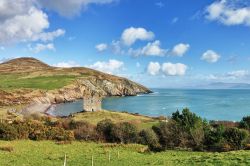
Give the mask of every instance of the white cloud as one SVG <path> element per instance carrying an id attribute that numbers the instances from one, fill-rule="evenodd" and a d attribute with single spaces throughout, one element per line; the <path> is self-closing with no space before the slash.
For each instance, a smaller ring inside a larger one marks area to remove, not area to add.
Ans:
<path id="1" fill-rule="evenodd" d="M 18 15 L 22 14 L 27 13 L 27 12 L 33 4 L 33 0 L 21 0 L 15 1 L 5 0 L 1 0 L 0 3 L 0 19 L 1 21 L 15 16 Z"/>
<path id="2" fill-rule="evenodd" d="M 104 61 L 98 61 L 92 65 L 89 66 L 90 68 L 104 72 L 111 74 L 117 73 L 117 72 L 121 71 L 124 67 L 124 62 L 113 59 L 110 59 L 110 60 L 106 62 Z"/>
<path id="3" fill-rule="evenodd" d="M 125 29 L 122 34 L 121 39 L 121 40 L 125 45 L 130 46 L 136 42 L 137 40 L 148 41 L 154 39 L 154 33 L 143 28 L 137 28 L 132 27 Z"/>
<path id="4" fill-rule="evenodd" d="M 215 52 L 216 51 L 210 50 L 206 50 L 208 51 L 204 52 L 201 58 L 201 60 L 204 60 L 208 62 L 209 63 L 213 63 L 217 62 L 220 58 L 220 55 Z"/>
<path id="5" fill-rule="evenodd" d="M 237 70 L 233 71 L 225 73 L 216 74 L 204 75 L 200 76 L 201 79 L 211 80 L 220 81 L 226 81 L 237 80 L 241 80 L 248 79 L 250 75 L 250 72 L 247 70 Z"/>
<path id="6" fill-rule="evenodd" d="M 220 1 L 216 1 L 207 7 L 206 12 L 206 18 L 213 21 L 217 21 L 221 23 L 229 26 L 232 25 L 243 25 L 250 26 L 250 7 L 248 7 L 236 4 L 241 1 L 234 1 L 222 0 L 218 0 Z"/>
<path id="7" fill-rule="evenodd" d="M 154 76 L 155 75 L 159 74 L 161 67 L 161 65 L 157 62 L 150 62 L 147 68 L 147 73 Z"/>
<path id="8" fill-rule="evenodd" d="M 0 46 L 0 50 L 3 51 L 5 50 L 5 47 L 4 46 Z"/>
<path id="9" fill-rule="evenodd" d="M 4 45 L 4 44 L 20 42 L 37 41 L 39 40 L 44 41 L 52 40 L 56 37 L 60 36 L 66 32 L 60 29 L 53 32 L 45 32 L 49 27 L 49 22 L 47 14 L 45 13 L 39 8 L 35 4 L 36 0 L 21 0 L 17 1 L 1 0 L 0 5 L 0 43 Z"/>
<path id="10" fill-rule="evenodd" d="M 179 43 L 181 44 L 178 44 L 175 46 L 174 47 L 172 50 L 172 54 L 176 56 L 180 56 L 181 57 L 182 56 L 189 50 L 190 46 L 189 44 Z"/>
<path id="11" fill-rule="evenodd" d="M 38 53 L 42 51 L 48 50 L 55 51 L 55 48 L 53 43 L 41 44 L 43 43 L 38 43 L 33 47 L 30 45 L 28 45 L 29 49 L 35 53 Z"/>
<path id="12" fill-rule="evenodd" d="M 37 0 L 40 4 L 41 6 L 54 11 L 58 13 L 63 16 L 70 17 L 80 14 L 81 11 L 86 9 L 89 5 L 94 4 L 102 5 L 103 4 L 107 4 L 118 1 L 119 0 Z"/>
<path id="13" fill-rule="evenodd" d="M 149 43 L 145 46 L 143 48 L 135 49 L 130 48 L 128 52 L 128 54 L 135 56 L 135 57 L 143 55 L 148 56 L 162 56 L 166 55 L 167 51 L 167 50 L 161 48 L 160 45 L 161 45 L 160 41 L 156 40 L 158 41 L 155 41 L 151 43 L 151 42 Z"/>
<path id="14" fill-rule="evenodd" d="M 102 43 L 95 46 L 95 48 L 96 48 L 98 52 L 102 52 L 106 50 L 108 47 L 109 46 L 105 43 Z"/>
<path id="15" fill-rule="evenodd" d="M 122 55 L 125 54 L 125 49 L 124 51 L 121 45 L 121 42 L 119 41 L 113 40 L 111 44 L 111 49 L 114 54 L 118 54 Z"/>
<path id="16" fill-rule="evenodd" d="M 60 62 L 56 64 L 54 64 L 51 66 L 66 68 L 76 67 L 80 67 L 80 65 L 74 61 L 69 61 L 65 62 Z"/>
<path id="17" fill-rule="evenodd" d="M 45 32 L 35 35 L 34 36 L 32 39 L 34 41 L 40 40 L 44 42 L 52 41 L 56 38 L 64 35 L 65 34 L 65 30 L 61 29 L 57 29 L 56 31 L 49 32 Z"/>
<path id="18" fill-rule="evenodd" d="M 236 70 L 238 71 L 234 71 L 227 73 L 227 77 L 230 77 L 236 79 L 237 78 L 241 78 L 249 76 L 250 74 L 248 70 Z"/>
<path id="19" fill-rule="evenodd" d="M 169 63 L 163 63 L 162 67 L 162 71 L 165 75 L 170 76 L 181 76 L 185 75 L 186 71 L 189 68 L 184 64 L 180 63 L 176 63 L 176 64 L 171 63 L 167 62 Z"/>

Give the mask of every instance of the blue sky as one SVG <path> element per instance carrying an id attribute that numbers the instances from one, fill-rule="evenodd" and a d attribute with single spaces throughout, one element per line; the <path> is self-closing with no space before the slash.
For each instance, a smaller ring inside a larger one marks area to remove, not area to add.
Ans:
<path id="1" fill-rule="evenodd" d="M 17 57 L 29 56 L 37 58 L 51 65 L 61 67 L 84 66 L 128 78 L 150 87 L 163 87 L 167 88 L 193 86 L 208 84 L 214 82 L 225 82 L 250 83 L 250 3 L 246 0 L 149 0 L 145 1 L 139 0 L 58 0 L 51 1 L 47 0 L 19 0 L 15 2 L 7 0 L 0 0 L 0 61 Z"/>

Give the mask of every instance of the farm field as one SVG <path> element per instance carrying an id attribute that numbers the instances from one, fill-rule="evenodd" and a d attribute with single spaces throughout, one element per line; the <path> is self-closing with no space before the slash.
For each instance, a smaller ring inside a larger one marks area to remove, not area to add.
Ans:
<path id="1" fill-rule="evenodd" d="M 131 165 L 135 166 L 148 165 L 183 165 L 187 166 L 196 165 L 250 165 L 250 151 L 235 151 L 223 153 L 192 152 L 184 151 L 169 151 L 158 153 L 154 153 L 142 152 L 145 146 L 132 144 L 128 145 L 102 144 L 83 142 L 79 142 L 75 141 L 70 144 L 57 144 L 51 141 L 10 141 L 0 141 L 0 163 L 5 166 L 22 165 L 29 166 L 40 165 L 42 166 L 63 165 L 65 153 L 67 157 L 67 165 L 76 166 L 91 165 L 93 156 L 94 165 L 101 166 L 109 165 L 114 166 Z M 9 153 L 8 149 L 13 150 Z M 109 159 L 109 153 L 110 155 L 110 162 Z"/>

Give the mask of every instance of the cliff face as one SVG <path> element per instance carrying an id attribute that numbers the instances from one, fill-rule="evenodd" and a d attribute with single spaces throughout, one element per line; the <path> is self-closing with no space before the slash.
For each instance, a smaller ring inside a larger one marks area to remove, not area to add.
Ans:
<path id="1" fill-rule="evenodd" d="M 35 59 L 31 58 L 21 58 L 0 65 L 0 75 L 17 75 L 22 77 L 17 79 L 26 79 L 26 77 L 30 78 L 43 77 L 50 76 L 51 77 L 59 75 L 74 75 L 75 79 L 67 85 L 52 90 L 28 88 L 27 87 L 23 88 L 2 89 L 2 91 L 0 87 L 0 105 L 10 105 L 35 103 L 44 104 L 60 103 L 72 101 L 83 98 L 84 94 L 83 89 L 86 88 L 95 93 L 97 93 L 103 96 L 131 96 L 136 95 L 142 93 L 150 93 L 151 91 L 145 87 L 141 85 L 129 80 L 125 78 L 115 76 L 107 74 L 90 69 L 86 68 L 57 68 L 49 66 Z M 48 86 L 54 82 L 47 82 Z"/>
<path id="2" fill-rule="evenodd" d="M 112 96 L 133 96 L 142 93 L 146 94 L 147 93 L 151 93 L 151 91 L 143 86 L 126 79 L 120 79 L 114 80 L 102 79 L 94 77 L 89 77 L 87 78 L 81 79 L 77 79 L 73 84 L 66 86 L 58 90 L 56 90 L 50 91 L 44 94 L 44 96 L 34 98 L 33 100 L 34 102 L 43 104 L 48 103 L 60 103 L 73 101 L 78 99 L 82 99 L 83 95 L 85 95 L 83 91 L 86 88 L 95 93 L 101 94 L 103 97 Z"/>

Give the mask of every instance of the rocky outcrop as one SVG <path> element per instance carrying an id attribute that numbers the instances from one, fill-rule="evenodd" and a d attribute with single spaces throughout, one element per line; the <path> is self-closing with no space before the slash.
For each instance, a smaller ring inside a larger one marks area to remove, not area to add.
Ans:
<path id="1" fill-rule="evenodd" d="M 84 94 L 84 89 L 89 89 L 93 93 L 97 93 L 104 97 L 107 96 L 131 96 L 136 95 L 142 93 L 150 93 L 151 91 L 145 87 L 141 85 L 129 80 L 125 78 L 115 76 L 104 73 L 91 69 L 82 67 L 72 68 L 58 68 L 50 66 L 36 59 L 32 58 L 17 58 L 4 63 L 0 64 L 0 74 L 8 76 L 20 76 L 16 79 L 25 79 L 29 78 L 44 77 L 45 79 L 49 76 L 73 76 L 74 80 L 68 84 L 63 85 L 62 87 L 54 90 L 43 90 L 47 88 L 39 89 L 25 86 L 25 88 L 15 87 L 8 88 L 3 90 L 0 89 L 0 106 L 8 105 L 9 106 L 23 104 L 47 104 L 68 102 L 83 98 Z"/>
<path id="2" fill-rule="evenodd" d="M 94 77 L 87 77 L 89 78 L 77 79 L 75 83 L 58 90 L 50 91 L 46 92 L 43 96 L 39 97 L 35 97 L 32 101 L 36 103 L 42 104 L 49 103 L 55 104 L 56 103 L 60 103 L 73 101 L 78 99 L 82 99 L 85 94 L 84 95 L 83 89 L 86 88 L 95 93 L 97 93 L 103 96 L 103 97 L 110 96 L 133 96 L 138 94 L 147 93 L 151 93 L 151 91 L 143 86 L 126 79 L 122 78 L 116 79 L 102 79 Z"/>

